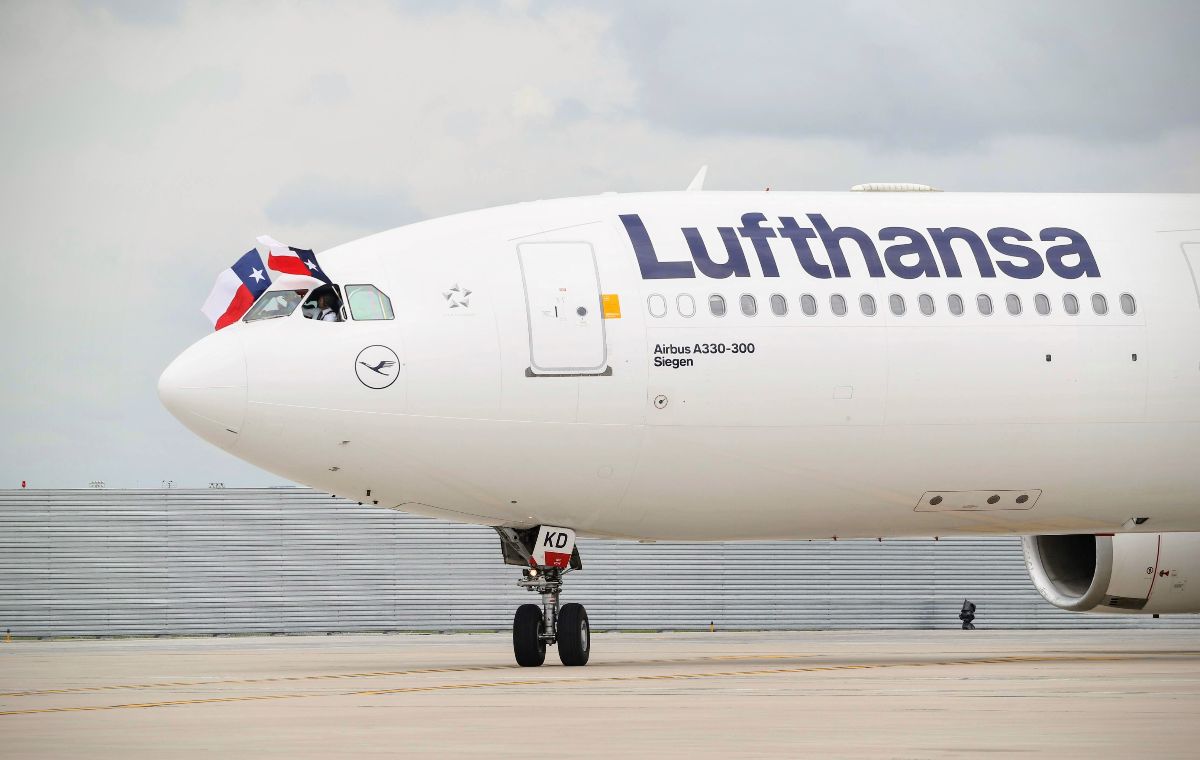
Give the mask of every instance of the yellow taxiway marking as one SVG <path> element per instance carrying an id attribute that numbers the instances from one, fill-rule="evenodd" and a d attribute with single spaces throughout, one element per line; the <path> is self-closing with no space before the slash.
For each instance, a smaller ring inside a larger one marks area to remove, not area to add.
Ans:
<path id="1" fill-rule="evenodd" d="M 175 706 L 342 696 L 376 696 L 411 693 L 527 686 L 546 686 L 701 679 L 899 668 L 903 667 L 991 665 L 1040 663 L 1077 663 L 1126 661 L 1156 656 L 1152 653 L 1131 655 L 1070 655 L 1024 656 L 851 664 L 820 666 L 803 666 L 741 670 L 611 676 L 516 679 L 478 682 L 439 684 L 329 693 L 323 692 L 305 692 L 284 694 L 235 696 L 106 705 L 40 708 L 20 710 L 0 711 L 0 716 L 133 709 Z M 457 672 L 483 669 L 463 668 L 429 669 L 434 672 Z M 1200 657 L 1200 652 L 1176 652 L 1174 656 Z"/>

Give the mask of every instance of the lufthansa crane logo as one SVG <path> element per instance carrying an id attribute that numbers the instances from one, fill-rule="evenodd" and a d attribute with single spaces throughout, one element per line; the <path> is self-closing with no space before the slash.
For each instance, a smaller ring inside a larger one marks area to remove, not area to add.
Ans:
<path id="1" fill-rule="evenodd" d="M 355 371 L 360 382 L 368 388 L 377 389 L 387 388 L 395 382 L 400 370 L 398 355 L 389 348 L 381 345 L 371 345 L 360 351 L 355 361 Z"/>

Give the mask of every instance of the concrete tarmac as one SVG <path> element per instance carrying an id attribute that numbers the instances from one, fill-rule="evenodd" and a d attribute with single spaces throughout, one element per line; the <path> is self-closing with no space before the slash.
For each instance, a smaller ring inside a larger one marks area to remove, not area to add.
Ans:
<path id="1" fill-rule="evenodd" d="M 1060 631 L 935 631 L 595 634 L 591 665 L 562 668 L 553 649 L 542 668 L 522 669 L 512 664 L 509 635 L 370 635 L 56 641 L 0 644 L 0 758 L 81 757 L 91 758 L 432 756 L 541 757 L 923 757 L 1005 756 L 1190 758 L 1200 756 L 1200 633 L 1180 630 Z"/>

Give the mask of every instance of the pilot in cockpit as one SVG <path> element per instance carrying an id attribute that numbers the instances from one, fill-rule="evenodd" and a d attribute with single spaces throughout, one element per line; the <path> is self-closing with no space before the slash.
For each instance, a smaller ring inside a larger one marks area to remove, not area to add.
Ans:
<path id="1" fill-rule="evenodd" d="M 336 296 L 331 292 L 327 291 L 319 295 L 317 301 L 317 311 L 314 318 L 320 321 L 339 322 L 341 319 L 337 307 L 338 306 Z"/>
<path id="2" fill-rule="evenodd" d="M 320 321 L 341 322 L 340 307 L 340 300 L 335 290 L 330 286 L 326 285 L 314 291 L 306 301 L 302 309 L 304 317 Z"/>

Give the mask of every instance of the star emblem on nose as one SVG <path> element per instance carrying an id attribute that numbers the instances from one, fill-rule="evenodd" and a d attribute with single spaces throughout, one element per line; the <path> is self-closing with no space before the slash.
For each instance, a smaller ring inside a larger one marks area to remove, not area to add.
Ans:
<path id="1" fill-rule="evenodd" d="M 462 287 L 457 283 L 448 290 L 443 292 L 443 295 L 451 309 L 469 307 L 469 297 L 473 291 Z"/>

